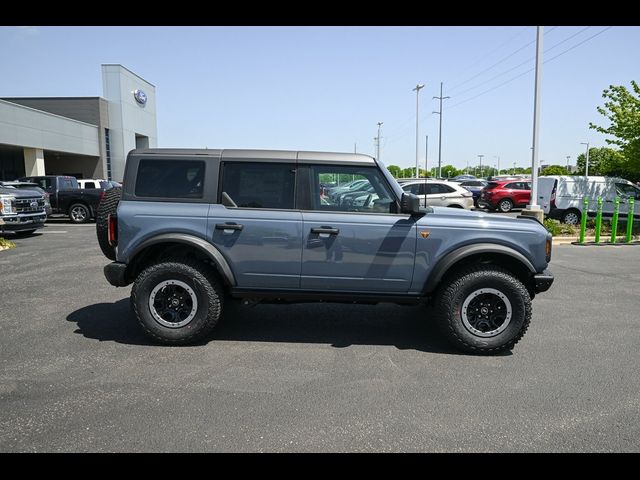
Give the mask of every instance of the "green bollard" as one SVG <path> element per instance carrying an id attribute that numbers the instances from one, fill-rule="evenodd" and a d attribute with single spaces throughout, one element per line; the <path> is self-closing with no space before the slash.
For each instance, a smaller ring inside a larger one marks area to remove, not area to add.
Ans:
<path id="1" fill-rule="evenodd" d="M 634 198 L 629 198 L 628 205 L 629 205 L 628 212 L 627 222 L 626 235 L 625 241 L 628 245 L 632 240 L 632 234 L 634 215 L 634 205 L 635 201 Z"/>
<path id="2" fill-rule="evenodd" d="M 589 198 L 585 197 L 583 201 L 583 213 L 581 219 L 581 226 L 579 240 L 579 244 L 584 245 L 585 236 L 587 219 L 588 214 Z"/>
<path id="3" fill-rule="evenodd" d="M 611 226 L 612 229 L 610 241 L 611 245 L 616 243 L 617 229 L 619 210 L 620 200 L 617 196 L 615 199 L 613 216 Z"/>
<path id="4" fill-rule="evenodd" d="M 597 202 L 597 209 L 595 229 L 595 244 L 600 244 L 600 239 L 602 223 L 602 219 L 603 199 L 600 197 L 598 197 Z"/>

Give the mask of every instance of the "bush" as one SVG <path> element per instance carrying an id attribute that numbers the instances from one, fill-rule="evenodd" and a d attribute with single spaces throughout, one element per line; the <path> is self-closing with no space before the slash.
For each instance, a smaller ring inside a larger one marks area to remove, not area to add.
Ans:
<path id="1" fill-rule="evenodd" d="M 15 248 L 16 245 L 12 242 L 1 237 L 0 238 L 0 249 L 6 249 Z"/>
<path id="2" fill-rule="evenodd" d="M 578 235 L 579 227 L 572 225 L 560 223 L 558 220 L 551 219 L 549 218 L 545 218 L 544 223 L 545 228 L 554 236 L 565 235 Z"/>

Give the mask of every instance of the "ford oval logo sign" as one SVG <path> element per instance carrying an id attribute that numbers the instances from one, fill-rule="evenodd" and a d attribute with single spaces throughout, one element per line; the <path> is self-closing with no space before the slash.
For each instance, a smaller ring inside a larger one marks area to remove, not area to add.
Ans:
<path id="1" fill-rule="evenodd" d="M 30 207 L 33 208 L 37 208 L 38 204 L 37 201 L 34 201 L 30 203 Z"/>
<path id="2" fill-rule="evenodd" d="M 147 101 L 147 96 L 143 90 L 138 89 L 133 92 L 135 100 L 141 105 L 145 105 Z"/>

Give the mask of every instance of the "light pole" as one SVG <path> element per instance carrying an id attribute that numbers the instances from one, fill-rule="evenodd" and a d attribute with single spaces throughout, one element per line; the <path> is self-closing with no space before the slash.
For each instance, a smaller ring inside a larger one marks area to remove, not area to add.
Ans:
<path id="1" fill-rule="evenodd" d="M 418 124 L 419 118 L 419 91 L 426 85 L 422 84 L 417 84 L 415 88 L 411 91 L 416 91 L 416 178 L 419 178 L 418 154 L 419 146 L 418 148 L 419 122 Z"/>
<path id="2" fill-rule="evenodd" d="M 534 97 L 534 112 L 533 133 L 531 181 L 531 191 L 529 204 L 526 207 L 526 212 L 524 215 L 534 216 L 542 223 L 544 217 L 544 213 L 537 203 L 538 197 L 538 181 L 539 129 L 541 94 L 540 90 L 541 86 L 543 55 L 543 40 L 544 30 L 542 26 L 538 26 L 536 37 L 536 55 L 535 74 Z"/>
<path id="3" fill-rule="evenodd" d="M 589 161 L 589 143 L 587 142 L 581 142 L 581 144 L 586 145 L 586 149 L 585 166 L 585 176 L 588 177 Z"/>
<path id="4" fill-rule="evenodd" d="M 425 177 L 427 176 L 428 168 L 428 135 L 426 135 L 425 146 Z"/>
<path id="5" fill-rule="evenodd" d="M 478 156 L 480 160 L 480 166 L 479 164 L 480 172 L 480 178 L 482 178 L 482 158 L 485 156 L 482 154 L 480 154 L 476 156 Z"/>
<path id="6" fill-rule="evenodd" d="M 500 175 L 500 156 L 494 156 L 494 158 L 497 158 L 497 175 Z"/>
<path id="7" fill-rule="evenodd" d="M 569 172 L 569 163 L 570 155 L 568 155 L 566 156 L 567 162 L 567 167 L 566 167 L 568 174 Z"/>
<path id="8" fill-rule="evenodd" d="M 377 123 L 378 127 L 377 144 L 377 152 L 376 159 L 379 160 L 380 160 L 380 131 L 381 127 L 383 124 L 383 122 L 379 122 Z"/>

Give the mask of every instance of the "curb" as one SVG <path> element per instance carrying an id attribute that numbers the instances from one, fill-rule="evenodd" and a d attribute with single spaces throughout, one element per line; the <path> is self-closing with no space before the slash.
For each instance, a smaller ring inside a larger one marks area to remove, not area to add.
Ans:
<path id="1" fill-rule="evenodd" d="M 557 236 L 553 238 L 553 245 L 566 245 L 574 243 L 579 241 L 579 236 Z M 600 241 L 600 245 L 611 245 L 609 241 L 611 235 L 601 235 Z M 625 245 L 626 236 L 617 236 L 614 246 L 621 245 Z M 585 236 L 585 245 L 588 245 L 589 242 L 595 242 L 595 236 Z M 632 237 L 632 242 L 637 242 L 640 238 L 640 237 L 636 235 Z"/>

